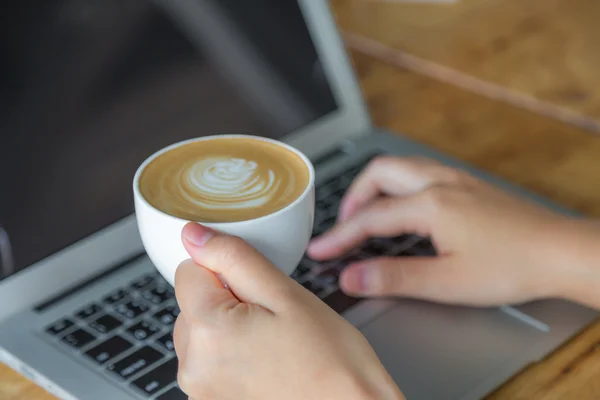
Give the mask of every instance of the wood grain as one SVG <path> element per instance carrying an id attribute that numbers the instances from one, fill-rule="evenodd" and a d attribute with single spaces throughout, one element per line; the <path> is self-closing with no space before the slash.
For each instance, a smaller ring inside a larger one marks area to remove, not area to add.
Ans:
<path id="1" fill-rule="evenodd" d="M 600 187 L 597 183 L 600 176 L 600 137 L 588 134 L 585 130 L 484 97 L 354 52 L 353 59 L 375 123 L 392 131 L 400 132 L 537 192 L 592 216 L 600 217 Z M 545 359 L 531 366 L 505 384 L 488 398 L 495 400 L 535 399 L 546 400 L 569 399 L 588 400 L 600 398 L 600 323 L 596 323 Z M 430 21 L 422 21 L 417 18 L 422 9 L 413 5 L 409 14 L 392 16 L 385 13 L 393 5 L 365 5 L 353 0 L 334 1 L 341 19 L 355 12 L 352 18 L 363 19 L 356 31 L 367 30 L 386 40 L 386 26 L 403 23 L 410 28 L 393 27 L 407 34 L 403 38 L 423 39 L 423 54 L 447 47 L 441 54 L 466 69 L 460 62 L 460 54 L 478 54 L 476 50 L 459 48 L 456 37 L 487 43 L 489 37 L 475 37 L 487 30 L 486 23 L 474 18 L 492 5 L 501 4 L 500 0 L 463 0 L 463 4 L 470 4 L 475 11 L 451 9 L 458 6 L 419 6 L 424 7 L 443 7 L 448 16 L 436 8 Z M 553 78 L 561 74 L 552 70 L 552 63 L 536 64 L 537 68 L 550 70 L 541 74 L 550 78 L 535 80 L 531 86 L 510 61 L 486 67 L 485 55 L 471 56 L 478 66 L 470 72 L 488 74 L 502 84 L 507 83 L 518 88 L 527 88 L 552 100 L 595 115 L 600 109 L 595 109 L 596 96 L 591 90 L 594 86 L 593 74 L 584 74 L 574 87 L 568 79 L 555 82 Z M 0 400 L 50 400 L 55 398 L 5 366 L 0 365 Z M 560 4 L 558 0 L 543 2 L 522 0 L 523 8 L 511 5 L 517 19 L 525 10 L 527 15 L 537 15 L 531 8 L 540 7 L 548 14 L 551 5 Z M 444 37 L 442 28 L 451 21 L 472 22 L 475 26 L 470 34 L 465 26 L 458 32 Z M 538 88 L 577 88 L 566 99 Z M 520 50 L 518 36 L 510 40 L 510 48 L 526 60 L 533 58 L 524 48 Z M 593 1 L 571 0 L 576 5 L 589 4 L 591 16 L 598 9 Z M 548 30 L 552 24 L 537 16 L 538 24 Z M 429 28 L 439 36 L 420 36 Z M 537 42 L 525 36 L 523 42 Z M 580 65 L 572 58 L 568 65 Z M 528 48 L 536 54 L 536 45 Z M 516 69 L 518 78 L 510 78 Z M 528 71 L 537 70 L 530 65 Z"/>
<path id="2" fill-rule="evenodd" d="M 598 118 L 600 114 L 600 76 L 597 72 L 600 66 L 600 54 L 597 50 L 600 34 L 597 23 L 600 17 L 600 2 L 592 0 L 463 0 L 449 4 L 414 4 L 368 0 L 332 0 L 342 29 L 371 38 L 395 48 L 519 92 Z"/>
<path id="3" fill-rule="evenodd" d="M 43 389 L 0 362 L 0 399 L 5 400 L 56 400 L 56 398 Z"/>

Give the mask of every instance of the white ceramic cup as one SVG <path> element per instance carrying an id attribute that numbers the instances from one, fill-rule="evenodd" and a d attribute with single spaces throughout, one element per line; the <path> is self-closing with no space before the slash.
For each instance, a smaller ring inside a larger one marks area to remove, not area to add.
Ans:
<path id="1" fill-rule="evenodd" d="M 181 262 L 190 258 L 181 241 L 182 228 L 190 221 L 164 213 L 149 204 L 140 192 L 139 181 L 142 171 L 150 162 L 163 153 L 191 142 L 207 141 L 215 139 L 236 138 L 251 138 L 276 144 L 297 154 L 305 163 L 309 171 L 309 182 L 301 196 L 284 208 L 262 217 L 238 222 L 204 223 L 201 224 L 227 234 L 241 237 L 259 251 L 276 266 L 289 275 L 293 272 L 303 255 L 310 239 L 314 220 L 315 194 L 314 182 L 315 178 L 314 168 L 309 159 L 295 148 L 275 140 L 247 135 L 217 135 L 193 139 L 174 144 L 157 152 L 144 161 L 136 172 L 133 183 L 135 210 L 138 227 L 144 247 L 149 257 L 163 277 L 173 286 L 176 269 Z"/>

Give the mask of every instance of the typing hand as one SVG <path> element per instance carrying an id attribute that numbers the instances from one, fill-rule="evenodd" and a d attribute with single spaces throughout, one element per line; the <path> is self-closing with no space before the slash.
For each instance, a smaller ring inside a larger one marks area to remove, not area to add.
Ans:
<path id="1" fill-rule="evenodd" d="M 313 241 L 309 248 L 309 256 L 321 260 L 337 257 L 370 237 L 392 237 L 405 233 L 415 233 L 431 237 L 440 257 L 424 258 L 375 258 L 351 265 L 343 271 L 340 281 L 343 290 L 350 294 L 362 296 L 395 295 L 458 304 L 482 306 L 521 302 L 542 297 L 568 297 L 585 303 L 600 305 L 598 295 L 581 299 L 580 293 L 594 291 L 591 283 L 600 284 L 600 267 L 591 267 L 598 264 L 597 244 L 600 236 L 591 224 L 564 217 L 532 204 L 517 199 L 463 172 L 423 159 L 405 159 L 390 157 L 380 157 L 369 164 L 350 187 L 341 203 L 338 222 L 331 230 Z"/>
<path id="2" fill-rule="evenodd" d="M 182 390 L 194 399 L 265 399 L 399 399 L 403 397 L 362 334 L 309 292 L 281 272 L 250 246 L 240 239 L 220 234 L 192 222 L 183 229 L 183 241 L 192 259 L 181 264 L 176 272 L 175 289 L 181 312 L 175 326 L 174 339 L 179 362 L 178 380 Z"/>

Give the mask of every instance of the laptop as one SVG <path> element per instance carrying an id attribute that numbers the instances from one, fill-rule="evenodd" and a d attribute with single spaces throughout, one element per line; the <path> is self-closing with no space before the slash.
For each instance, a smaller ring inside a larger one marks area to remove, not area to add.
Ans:
<path id="1" fill-rule="evenodd" d="M 251 133 L 280 139 L 304 151 L 313 160 L 317 173 L 315 236 L 333 225 L 340 199 L 348 185 L 370 159 L 381 153 L 426 156 L 469 171 L 482 178 L 562 212 L 569 211 L 399 135 L 383 132 L 372 124 L 326 0 L 178 0 L 153 2 L 144 0 L 57 0 L 40 5 L 24 0 L 4 10 L 0 102 L 0 264 L 0 360 L 62 399 L 187 400 L 176 384 L 177 362 L 171 334 L 178 310 L 172 289 L 156 272 L 144 251 L 134 221 L 131 182 L 136 167 L 153 151 L 180 140 L 217 133 Z M 538 361 L 597 317 L 593 310 L 559 300 L 539 301 L 518 306 L 476 309 L 409 300 L 349 298 L 338 289 L 338 274 L 350 261 L 376 255 L 419 256 L 436 254 L 427 238 L 407 234 L 396 238 L 375 238 L 341 259 L 321 265 L 305 258 L 291 276 L 362 331 L 408 399 L 479 400 L 531 362 Z"/>

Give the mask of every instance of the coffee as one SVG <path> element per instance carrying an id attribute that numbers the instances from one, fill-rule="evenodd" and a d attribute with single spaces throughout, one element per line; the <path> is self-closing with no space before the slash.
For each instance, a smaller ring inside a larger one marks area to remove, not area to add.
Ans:
<path id="1" fill-rule="evenodd" d="M 274 213 L 292 203 L 301 196 L 309 184 L 310 172 L 304 160 L 296 153 L 278 144 L 249 137 L 224 137 L 186 143 L 162 153 L 150 162 L 142 171 L 139 181 L 139 189 L 143 197 L 155 208 L 167 214 L 184 219 L 200 222 L 233 222 L 253 219 Z"/>

